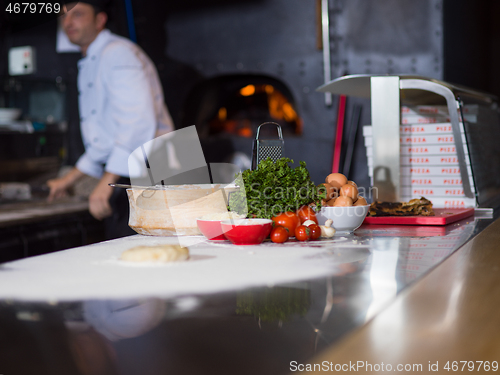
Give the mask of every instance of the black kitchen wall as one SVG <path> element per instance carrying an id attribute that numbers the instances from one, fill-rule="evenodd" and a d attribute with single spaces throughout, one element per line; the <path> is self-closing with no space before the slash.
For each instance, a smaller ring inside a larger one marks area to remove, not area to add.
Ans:
<path id="1" fill-rule="evenodd" d="M 336 130 L 339 98 L 335 96 L 331 104 L 326 104 L 325 95 L 315 91 L 325 80 L 322 41 L 321 1 L 283 0 L 249 0 L 242 2 L 224 1 L 204 3 L 192 0 L 187 8 L 179 6 L 169 10 L 166 26 L 168 40 L 166 53 L 179 61 L 194 67 L 207 79 L 240 75 L 264 76 L 282 82 L 292 94 L 297 110 L 303 121 L 303 135 L 285 137 L 285 155 L 297 161 L 304 159 L 315 183 L 322 182 L 327 174 L 331 172 L 334 134 Z M 323 46 L 330 51 L 331 59 L 327 66 L 332 79 L 347 74 L 369 73 L 373 74 L 410 73 L 441 79 L 443 74 L 442 31 L 442 2 L 435 0 L 382 0 L 370 1 L 360 0 L 338 1 L 329 0 L 327 16 L 329 20 L 329 45 Z M 369 185 L 366 155 L 360 128 L 353 143 L 354 151 L 350 178 L 365 188 Z M 347 98 L 345 136 L 354 124 L 355 105 L 362 105 L 360 125 L 370 124 L 370 103 L 366 100 Z M 251 139 L 231 138 L 237 150 L 251 150 Z M 343 150 L 349 145 L 344 141 Z M 182 125 L 193 125 L 189 122 Z"/>
<path id="2" fill-rule="evenodd" d="M 498 20 L 500 13 L 500 2 L 496 0 L 471 1 L 467 0 L 444 0 L 444 57 L 446 62 L 444 74 L 444 79 L 449 82 L 461 84 L 479 90 L 493 94 L 500 97 L 500 24 Z"/>
<path id="3" fill-rule="evenodd" d="M 323 66 L 322 51 L 318 46 L 318 0 L 259 0 L 231 1 L 227 0 L 167 2 L 158 0 L 132 0 L 138 42 L 156 64 L 163 84 L 166 101 L 176 125 L 180 125 L 185 117 L 184 101 L 193 87 L 203 80 L 226 74 L 264 74 L 285 82 L 294 96 L 304 123 L 303 136 L 285 140 L 286 154 L 297 160 L 306 160 L 315 181 L 319 182 L 330 171 L 335 130 L 338 98 L 333 97 L 333 105 L 325 106 L 324 95 L 314 91 L 323 81 Z M 331 68 L 333 78 L 346 74 L 368 73 L 377 74 L 413 73 L 445 80 L 500 95 L 500 75 L 496 67 L 500 58 L 498 44 L 500 33 L 495 18 L 500 6 L 493 0 L 418 0 L 329 0 Z M 68 164 L 73 164 L 83 150 L 80 137 L 77 111 L 76 66 L 79 54 L 59 54 L 55 52 L 56 20 L 12 35 L 2 30 L 0 41 L 0 78 L 7 78 L 7 51 L 12 46 L 31 45 L 36 47 L 38 70 L 32 78 L 55 79 L 60 76 L 67 84 L 68 142 Z M 363 138 L 358 133 L 352 176 L 361 186 L 369 186 Z M 119 34 L 128 36 L 123 0 L 115 0 L 111 29 Z M 355 104 L 363 106 L 361 124 L 370 124 L 370 110 L 368 101 L 348 98 L 346 124 L 350 123 Z"/>

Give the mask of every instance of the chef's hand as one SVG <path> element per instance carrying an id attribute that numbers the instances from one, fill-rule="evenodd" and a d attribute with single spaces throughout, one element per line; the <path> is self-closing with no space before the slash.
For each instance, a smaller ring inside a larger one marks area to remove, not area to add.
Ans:
<path id="1" fill-rule="evenodd" d="M 55 199 L 63 197 L 67 195 L 67 189 L 70 187 L 79 179 L 85 174 L 76 168 L 72 168 L 65 176 L 59 178 L 53 179 L 47 181 L 47 186 L 51 189 L 47 199 L 48 202 L 52 202 Z"/>
<path id="2" fill-rule="evenodd" d="M 111 183 L 116 183 L 120 176 L 107 172 L 106 171 L 89 197 L 89 210 L 93 217 L 100 220 L 112 215 L 112 210 L 109 201 L 113 191 L 113 188 L 108 185 Z"/>

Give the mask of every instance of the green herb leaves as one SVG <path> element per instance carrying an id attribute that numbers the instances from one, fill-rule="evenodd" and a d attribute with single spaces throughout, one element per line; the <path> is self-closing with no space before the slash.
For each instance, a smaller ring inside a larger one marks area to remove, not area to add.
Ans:
<path id="1" fill-rule="evenodd" d="M 237 179 L 235 183 L 245 187 L 244 191 L 236 192 L 232 193 L 230 197 L 230 208 L 239 212 L 244 212 L 245 196 L 248 210 L 248 217 L 271 218 L 282 212 L 291 211 L 295 211 L 303 205 L 315 202 L 318 207 L 321 207 L 321 199 L 324 198 L 324 193 L 318 194 L 317 190 L 314 184 L 311 180 L 305 162 L 301 161 L 299 166 L 295 168 L 290 167 L 289 163 L 293 163 L 293 160 L 286 158 L 282 158 L 274 162 L 269 158 L 262 161 L 254 171 L 246 170 Z"/>

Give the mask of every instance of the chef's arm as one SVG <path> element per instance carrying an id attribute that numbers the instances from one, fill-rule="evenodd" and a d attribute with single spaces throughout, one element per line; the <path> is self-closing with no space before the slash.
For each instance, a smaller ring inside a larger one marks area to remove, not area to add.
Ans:
<path id="1" fill-rule="evenodd" d="M 108 172 L 104 172 L 97 185 L 94 189 L 89 197 L 89 211 L 96 219 L 101 220 L 113 213 L 109 203 L 109 199 L 112 195 L 113 189 L 109 184 L 116 183 L 121 176 Z M 85 175 L 82 171 L 75 167 L 65 175 L 59 178 L 46 181 L 50 189 L 48 200 L 50 202 L 67 194 L 67 189 L 74 185 L 77 181 Z"/>
<path id="2" fill-rule="evenodd" d="M 109 203 L 109 200 L 113 192 L 113 188 L 109 186 L 109 184 L 116 183 L 121 176 L 105 171 L 99 182 L 89 197 L 89 210 L 93 217 L 97 219 L 97 220 L 101 220 L 111 215 L 112 213 L 112 209 Z"/>
<path id="3" fill-rule="evenodd" d="M 84 173 L 75 167 L 70 170 L 67 174 L 62 177 L 54 179 L 48 180 L 47 184 L 50 189 L 50 192 L 48 197 L 48 201 L 51 202 L 55 199 L 62 197 L 67 195 L 67 189 L 74 185 L 78 180 L 84 176 Z"/>

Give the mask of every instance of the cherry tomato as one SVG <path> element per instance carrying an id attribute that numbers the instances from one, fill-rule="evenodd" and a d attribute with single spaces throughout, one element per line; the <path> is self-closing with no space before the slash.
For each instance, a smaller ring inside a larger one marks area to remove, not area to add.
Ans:
<path id="1" fill-rule="evenodd" d="M 286 228 L 287 229 L 290 236 L 293 236 L 296 228 L 300 224 L 298 216 L 293 212 L 289 211 L 280 214 L 272 218 L 273 224 L 275 226 L 280 225 Z"/>
<path id="2" fill-rule="evenodd" d="M 302 241 L 306 241 L 310 239 L 310 228 L 303 225 L 299 225 L 295 230 L 295 236 L 297 240 Z"/>
<path id="3" fill-rule="evenodd" d="M 278 225 L 272 229 L 270 236 L 271 241 L 277 243 L 282 243 L 287 241 L 289 236 L 289 232 L 288 231 L 285 227 Z"/>
<path id="4" fill-rule="evenodd" d="M 297 212 L 297 214 L 299 218 L 301 224 L 307 220 L 311 220 L 318 224 L 318 219 L 316 218 L 315 211 L 310 207 L 306 205 L 300 208 Z"/>
<path id="5" fill-rule="evenodd" d="M 308 227 L 310 231 L 310 238 L 311 240 L 315 240 L 319 238 L 321 235 L 321 229 L 318 225 L 314 224 L 312 224 L 308 226 Z"/>

